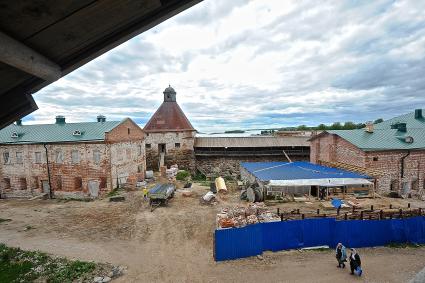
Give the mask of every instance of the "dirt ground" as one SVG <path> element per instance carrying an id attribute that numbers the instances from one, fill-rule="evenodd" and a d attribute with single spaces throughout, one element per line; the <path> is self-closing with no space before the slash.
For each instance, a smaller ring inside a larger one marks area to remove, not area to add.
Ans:
<path id="1" fill-rule="evenodd" d="M 252 258 L 216 263 L 213 258 L 213 235 L 216 213 L 223 207 L 244 203 L 239 201 L 237 192 L 231 193 L 214 206 L 201 205 L 199 199 L 209 188 L 194 185 L 192 197 L 183 197 L 181 192 L 177 192 L 175 198 L 171 200 L 168 207 L 160 207 L 151 213 L 147 203 L 144 202 L 140 192 L 127 193 L 125 202 L 110 202 L 106 199 L 89 202 L 49 200 L 0 200 L 0 218 L 12 220 L 0 223 L 0 242 L 25 249 L 35 249 L 66 257 L 123 265 L 127 267 L 126 274 L 115 282 L 307 282 L 407 282 L 425 266 L 425 248 L 377 248 L 359 249 L 365 276 L 360 278 L 351 276 L 348 270 L 337 269 L 333 251 L 290 251 L 264 254 L 264 259 Z M 318 203 L 304 205 L 295 203 L 279 204 L 271 209 L 290 210 L 294 209 L 311 210 L 321 207 Z M 407 207 L 407 200 L 392 200 L 394 206 Z M 373 205 L 388 205 L 389 199 L 373 200 Z M 412 202 L 412 207 L 425 206 L 424 202 Z M 371 200 L 364 200 L 365 205 L 370 205 Z"/>

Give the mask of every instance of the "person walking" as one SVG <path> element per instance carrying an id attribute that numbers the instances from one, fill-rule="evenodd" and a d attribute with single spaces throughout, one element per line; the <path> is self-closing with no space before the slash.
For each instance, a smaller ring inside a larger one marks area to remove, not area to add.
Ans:
<path id="1" fill-rule="evenodd" d="M 350 262 L 351 273 L 353 276 L 356 272 L 356 275 L 361 276 L 362 273 L 360 256 L 354 248 L 351 249 Z"/>
<path id="2" fill-rule="evenodd" d="M 147 188 L 145 187 L 143 190 L 143 196 L 145 202 L 148 198 L 148 192 L 149 192 Z"/>
<path id="3" fill-rule="evenodd" d="M 336 249 L 336 258 L 338 262 L 338 268 L 345 268 L 345 264 L 347 256 L 346 255 L 346 250 L 345 246 L 342 245 L 342 243 L 338 243 Z"/>

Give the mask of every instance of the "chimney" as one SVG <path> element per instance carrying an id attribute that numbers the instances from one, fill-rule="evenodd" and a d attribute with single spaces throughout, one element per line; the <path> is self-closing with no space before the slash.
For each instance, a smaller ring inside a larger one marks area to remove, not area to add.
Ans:
<path id="1" fill-rule="evenodd" d="M 19 118 L 16 122 L 17 127 L 18 126 L 22 126 L 22 120 L 20 119 Z"/>
<path id="2" fill-rule="evenodd" d="M 365 131 L 369 133 L 373 133 L 374 131 L 374 125 L 372 121 L 368 121 L 366 122 Z"/>
<path id="3" fill-rule="evenodd" d="M 97 122 L 105 122 L 106 121 L 106 117 L 102 115 L 98 115 L 97 118 Z"/>
<path id="4" fill-rule="evenodd" d="M 59 116 L 56 116 L 56 124 L 65 124 L 65 117 L 61 115 L 57 115 Z"/>
<path id="5" fill-rule="evenodd" d="M 422 109 L 415 109 L 415 119 L 422 119 L 423 117 L 422 113 Z"/>

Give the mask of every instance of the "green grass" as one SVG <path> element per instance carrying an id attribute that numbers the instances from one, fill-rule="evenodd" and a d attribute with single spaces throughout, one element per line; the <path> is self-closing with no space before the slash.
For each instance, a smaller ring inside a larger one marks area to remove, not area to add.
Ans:
<path id="1" fill-rule="evenodd" d="M 406 243 L 390 243 L 386 245 L 386 247 L 393 248 L 414 248 L 425 247 L 425 244 Z"/>
<path id="2" fill-rule="evenodd" d="M 65 282 L 72 282 L 77 279 L 82 279 L 90 275 L 91 272 L 95 270 L 96 264 L 92 262 L 72 261 L 64 258 L 52 257 L 44 253 L 36 251 L 24 251 L 18 248 L 12 248 L 0 243 L 0 282 L 31 282 L 37 279 L 44 279 L 48 282 L 54 283 Z"/>
<path id="3" fill-rule="evenodd" d="M 119 194 L 118 188 L 114 188 L 114 189 L 110 191 L 107 195 L 107 197 L 110 197 L 115 196 Z"/>
<path id="4" fill-rule="evenodd" d="M 199 181 L 195 182 L 202 186 L 210 187 L 211 181 L 203 180 L 205 181 Z"/>
<path id="5" fill-rule="evenodd" d="M 181 170 L 177 172 L 176 176 L 176 180 L 182 181 L 186 181 L 190 176 L 190 173 L 189 172 L 184 170 Z"/>
<path id="6" fill-rule="evenodd" d="M 198 182 L 206 181 L 206 176 L 199 171 L 198 171 L 194 174 L 193 174 L 191 179 L 193 180 L 191 181 Z"/>

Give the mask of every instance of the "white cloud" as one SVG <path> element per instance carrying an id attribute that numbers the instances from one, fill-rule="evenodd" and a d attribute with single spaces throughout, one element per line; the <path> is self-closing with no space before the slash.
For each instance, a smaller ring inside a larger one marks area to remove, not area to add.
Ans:
<path id="1" fill-rule="evenodd" d="M 176 89 L 178 101 L 196 128 L 201 131 L 214 131 L 231 128 L 252 128 L 303 124 L 314 125 L 336 121 L 348 121 L 361 122 L 381 117 L 386 118 L 409 111 L 425 103 L 423 74 L 425 70 L 425 1 L 395 1 L 384 0 L 357 2 L 332 0 L 316 2 L 306 1 L 282 1 L 206 0 L 96 59 L 34 95 L 40 109 L 32 115 L 32 123 L 53 121 L 55 115 L 62 114 L 72 121 L 94 120 L 97 114 L 104 114 L 110 119 L 121 119 L 127 115 L 143 125 L 161 103 L 163 90 L 169 83 Z"/>

